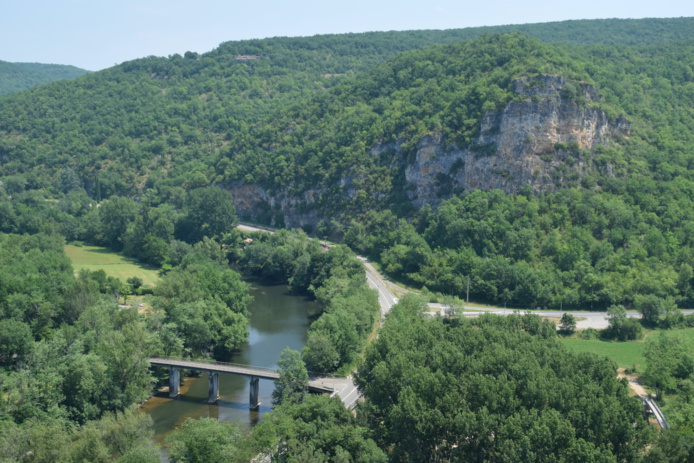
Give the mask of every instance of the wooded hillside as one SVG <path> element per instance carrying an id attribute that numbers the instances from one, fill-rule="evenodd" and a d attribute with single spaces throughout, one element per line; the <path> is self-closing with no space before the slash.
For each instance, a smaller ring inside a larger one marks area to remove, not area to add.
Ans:
<path id="1" fill-rule="evenodd" d="M 12 63 L 0 61 L 0 95 L 16 92 L 24 90 L 41 85 L 47 84 L 55 81 L 73 79 L 88 72 L 88 71 L 72 66 L 36 63 Z"/>

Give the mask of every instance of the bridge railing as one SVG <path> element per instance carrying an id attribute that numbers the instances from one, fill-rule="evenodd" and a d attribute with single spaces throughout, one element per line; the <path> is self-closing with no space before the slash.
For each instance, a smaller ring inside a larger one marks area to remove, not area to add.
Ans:
<path id="1" fill-rule="evenodd" d="M 177 361 L 190 362 L 203 363 L 211 365 L 227 366 L 234 367 L 252 369 L 263 371 L 270 373 L 277 373 L 276 369 L 245 364 L 241 364 L 218 361 L 211 359 L 199 359 L 170 356 L 154 356 L 150 359 L 156 359 Z M 343 376 L 327 373 L 309 371 L 309 378 L 315 378 L 319 377 L 324 378 L 343 378 Z"/>
<path id="2" fill-rule="evenodd" d="M 169 356 L 158 356 L 150 358 L 153 360 L 158 359 L 164 360 L 168 360 L 186 362 L 191 362 L 207 364 L 211 366 L 226 366 L 250 369 L 258 370 L 263 371 L 270 373 L 274 373 L 278 372 L 275 369 L 245 364 L 240 364 L 227 362 L 223 362 L 210 359 L 204 359 L 188 358 Z"/>

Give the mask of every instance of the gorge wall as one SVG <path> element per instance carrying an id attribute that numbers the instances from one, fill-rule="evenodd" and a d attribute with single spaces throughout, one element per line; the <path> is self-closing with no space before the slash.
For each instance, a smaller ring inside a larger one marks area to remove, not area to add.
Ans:
<path id="1" fill-rule="evenodd" d="M 628 137 L 630 130 L 628 122 L 621 118 L 610 123 L 604 111 L 590 104 L 603 98 L 591 85 L 568 83 L 563 77 L 546 75 L 516 79 L 513 83 L 513 90 L 520 98 L 508 104 L 503 110 L 489 111 L 483 117 L 478 138 L 465 149 L 446 144 L 441 134 L 426 135 L 419 140 L 413 162 L 408 162 L 400 147 L 404 141 L 373 146 L 370 153 L 376 157 L 388 149 L 395 153 L 393 167 L 403 169 L 406 181 L 405 193 L 416 209 L 427 203 L 436 206 L 443 200 L 463 191 L 500 189 L 508 193 L 515 193 L 525 186 L 531 187 L 534 192 L 550 192 L 568 186 L 579 185 L 584 175 L 592 169 L 589 157 L 592 149 L 599 145 L 607 145 L 615 136 Z M 260 186 L 239 183 L 231 186 L 239 216 L 258 220 L 260 214 L 265 214 L 264 221 L 291 227 L 314 225 L 322 218 L 315 206 L 317 200 L 325 190 L 321 188 L 311 189 L 298 196 L 292 196 L 286 191 L 270 193 Z M 342 200 L 350 200 L 353 192 L 345 188 Z"/>

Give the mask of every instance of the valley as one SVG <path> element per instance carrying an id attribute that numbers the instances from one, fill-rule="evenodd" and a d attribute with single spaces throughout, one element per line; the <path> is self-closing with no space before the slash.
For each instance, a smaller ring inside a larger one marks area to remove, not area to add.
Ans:
<path id="1" fill-rule="evenodd" d="M 397 31 L 229 41 L 212 50 L 136 59 L 96 72 L 0 96 L 0 461 L 160 461 L 159 444 L 166 445 L 169 461 L 247 461 L 276 458 L 292 461 L 386 462 L 453 461 L 685 461 L 694 446 L 694 217 L 694 18 L 589 20 L 435 31 Z M 183 380 L 185 393 L 176 401 L 156 392 L 169 384 L 169 372 L 148 365 L 151 358 L 230 361 L 278 369 L 277 386 L 262 385 L 260 412 L 249 412 L 247 383 L 222 380 L 219 403 L 208 406 L 205 377 Z M 309 374 L 348 376 L 344 393 L 359 403 L 349 412 L 339 399 L 307 394 Z M 664 430 L 651 425 L 618 368 L 654 396 L 671 427 Z"/>

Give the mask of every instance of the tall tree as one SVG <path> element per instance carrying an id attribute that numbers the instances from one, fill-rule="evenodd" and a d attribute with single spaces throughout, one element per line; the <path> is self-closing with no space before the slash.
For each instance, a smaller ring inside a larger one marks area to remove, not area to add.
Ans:
<path id="1" fill-rule="evenodd" d="M 105 241 L 105 245 L 117 251 L 122 250 L 124 245 L 124 239 L 129 225 L 136 220 L 138 205 L 131 199 L 118 196 L 114 196 L 100 204 L 99 210 L 99 215 L 101 226 L 101 231 Z"/>
<path id="2" fill-rule="evenodd" d="M 272 405 L 295 404 L 302 403 L 308 392 L 308 374 L 300 353 L 289 348 L 285 348 L 282 352 L 278 361 L 278 370 L 280 375 L 279 379 L 275 382 L 275 388 L 272 394 Z"/>
<path id="3" fill-rule="evenodd" d="M 217 187 L 207 187 L 190 190 L 186 204 L 186 215 L 179 224 L 177 233 L 180 238 L 192 243 L 200 241 L 203 237 L 214 238 L 232 229 L 236 221 L 236 214 L 231 195 L 228 191 Z"/>

